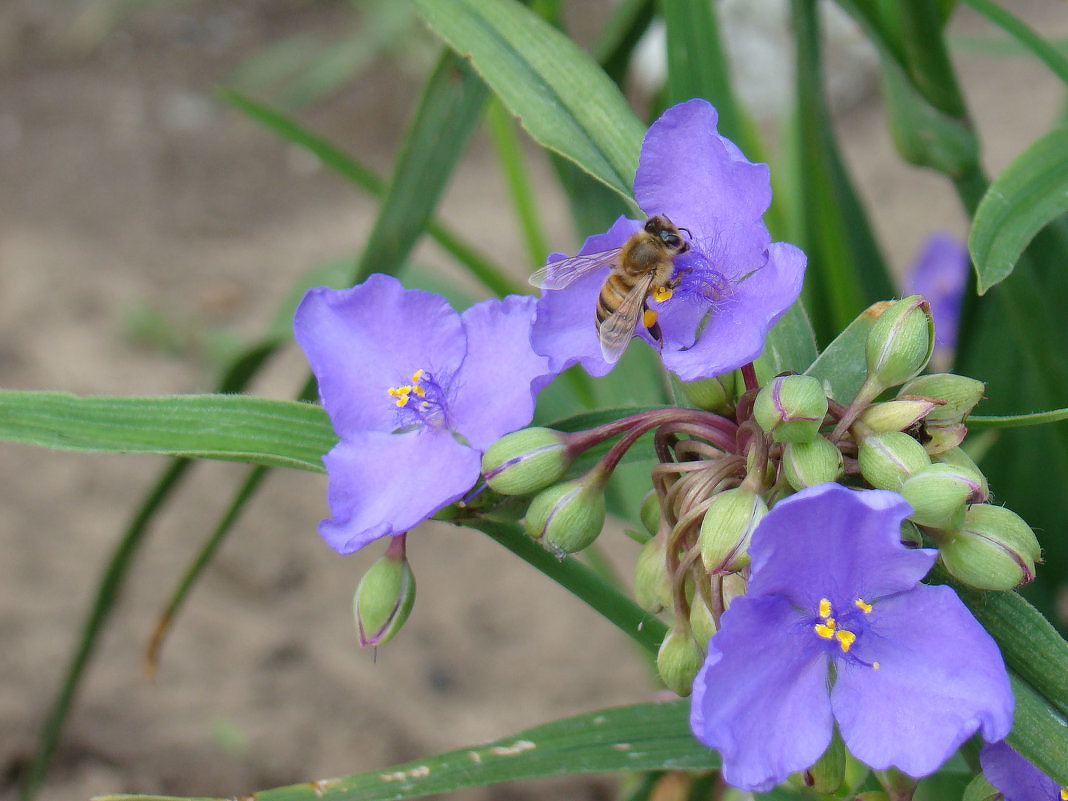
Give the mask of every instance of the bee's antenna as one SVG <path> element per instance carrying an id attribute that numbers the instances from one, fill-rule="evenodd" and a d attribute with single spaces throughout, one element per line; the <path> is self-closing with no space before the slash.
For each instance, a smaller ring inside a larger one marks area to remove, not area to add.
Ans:
<path id="1" fill-rule="evenodd" d="M 684 227 L 679 227 L 680 232 L 681 231 L 685 231 L 688 236 L 691 240 L 693 239 L 692 232 L 688 229 Z"/>

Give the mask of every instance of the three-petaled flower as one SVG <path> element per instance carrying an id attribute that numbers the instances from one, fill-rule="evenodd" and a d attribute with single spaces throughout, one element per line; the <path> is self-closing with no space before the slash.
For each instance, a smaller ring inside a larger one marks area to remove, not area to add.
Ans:
<path id="1" fill-rule="evenodd" d="M 535 299 L 524 295 L 484 301 L 458 315 L 444 298 L 429 292 L 405 289 L 395 278 L 377 274 L 348 290 L 310 289 L 295 314 L 294 331 L 318 381 L 321 400 L 341 441 L 323 458 L 329 475 L 328 498 L 332 517 L 321 522 L 318 530 L 333 549 L 348 554 L 382 536 L 401 534 L 467 493 L 478 480 L 482 450 L 501 436 L 527 424 L 532 418 L 536 393 L 553 378 L 545 359 L 530 350 L 529 335 Z"/>
<path id="2" fill-rule="evenodd" d="M 648 216 L 664 215 L 683 232 L 688 248 L 673 258 L 678 285 L 667 299 L 648 298 L 663 334 L 662 362 L 684 380 L 712 377 L 737 368 L 760 355 L 767 332 L 797 298 L 801 288 L 806 260 L 802 251 L 787 243 L 773 243 L 762 218 L 772 199 L 768 165 L 750 163 L 734 143 L 717 133 L 717 111 L 706 101 L 694 99 L 670 108 L 647 130 L 634 183 L 635 200 Z M 600 288 L 613 267 L 606 265 L 562 289 L 543 291 L 531 335 L 534 350 L 550 358 L 550 365 L 556 372 L 578 362 L 592 375 L 605 375 L 615 364 L 604 359 L 594 320 Z M 578 253 L 583 256 L 621 247 L 645 223 L 620 216 L 608 232 L 588 238 Z M 654 345 L 658 345 L 640 321 L 635 333 Z M 564 258 L 563 254 L 552 254 L 550 262 Z"/>
<path id="3" fill-rule="evenodd" d="M 900 523 L 912 510 L 899 494 L 877 490 L 858 491 L 830 483 L 808 488 L 778 503 L 764 518 L 751 539 L 752 575 L 747 594 L 734 600 L 709 644 L 707 659 L 693 686 L 691 726 L 698 739 L 721 752 L 725 781 L 744 790 L 765 791 L 791 774 L 813 765 L 829 745 L 836 724 L 846 746 L 856 758 L 876 769 L 895 767 L 916 778 L 933 772 L 977 729 L 989 741 L 1004 738 L 1011 726 L 1014 702 L 1001 653 L 950 587 L 919 584 L 938 554 L 932 549 L 907 550 L 900 542 Z"/>

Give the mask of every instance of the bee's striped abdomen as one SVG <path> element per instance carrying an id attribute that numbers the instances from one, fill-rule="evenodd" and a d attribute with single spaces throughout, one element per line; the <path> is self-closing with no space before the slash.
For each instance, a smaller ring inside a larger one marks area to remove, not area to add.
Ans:
<path id="1" fill-rule="evenodd" d="M 633 286 L 623 274 L 614 271 L 608 275 L 600 291 L 597 304 L 596 319 L 598 326 L 608 318 L 622 303 Z"/>

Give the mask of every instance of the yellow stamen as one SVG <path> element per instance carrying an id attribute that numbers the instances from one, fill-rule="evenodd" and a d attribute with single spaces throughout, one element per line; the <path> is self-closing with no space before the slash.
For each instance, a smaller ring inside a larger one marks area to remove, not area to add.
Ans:
<path id="1" fill-rule="evenodd" d="M 411 389 L 417 395 L 421 397 L 426 396 L 426 390 L 422 386 L 416 385 Z"/>
<path id="2" fill-rule="evenodd" d="M 425 371 L 421 367 L 412 375 L 412 379 L 413 384 L 418 383 L 421 379 Z"/>
<path id="3" fill-rule="evenodd" d="M 656 301 L 662 302 L 671 298 L 674 292 L 668 287 L 659 287 L 654 290 L 653 296 Z"/>
<path id="4" fill-rule="evenodd" d="M 410 398 L 410 395 L 402 395 L 404 396 L 399 396 L 396 402 L 396 407 L 402 407 L 406 406 Z"/>
<path id="5" fill-rule="evenodd" d="M 880 662 L 876 661 L 872 663 L 872 665 L 873 669 L 878 670 L 880 667 Z"/>
<path id="6" fill-rule="evenodd" d="M 835 635 L 835 627 L 834 620 L 831 618 L 828 624 L 814 624 L 814 632 L 820 637 L 827 640 L 833 639 Z"/>
<path id="7" fill-rule="evenodd" d="M 655 310 L 649 309 L 645 309 L 643 313 L 643 325 L 647 328 L 653 327 L 656 323 L 658 318 L 658 314 Z"/>
<path id="8" fill-rule="evenodd" d="M 1068 801 L 1068 788 L 1061 788 L 1059 794 L 1061 801 Z"/>
<path id="9" fill-rule="evenodd" d="M 865 614 L 869 614 L 872 610 L 872 605 L 865 602 L 861 599 L 857 599 L 854 604 Z"/>
<path id="10" fill-rule="evenodd" d="M 824 598 L 819 601 L 818 613 L 820 617 L 825 618 L 829 617 L 832 611 L 832 606 L 829 599 Z"/>
<path id="11" fill-rule="evenodd" d="M 856 639 L 856 635 L 848 630 L 840 630 L 835 633 L 835 636 L 838 641 L 843 652 L 847 653 L 855 641 Z"/>
<path id="12" fill-rule="evenodd" d="M 400 397 L 408 395 L 412 390 L 412 386 L 402 386 L 400 387 L 390 388 L 387 390 L 390 395 L 396 397 Z"/>

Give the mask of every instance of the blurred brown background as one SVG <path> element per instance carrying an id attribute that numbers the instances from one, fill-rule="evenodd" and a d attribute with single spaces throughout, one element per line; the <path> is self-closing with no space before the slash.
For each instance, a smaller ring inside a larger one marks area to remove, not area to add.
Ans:
<path id="1" fill-rule="evenodd" d="M 373 201 L 211 97 L 216 84 L 241 85 L 267 98 L 298 104 L 300 120 L 386 175 L 437 45 L 403 4 L 391 2 L 123 2 L 119 0 L 6 0 L 0 7 L 0 387 L 85 393 L 160 394 L 210 390 L 221 356 L 264 330 L 288 289 L 311 266 L 359 252 L 376 209 Z M 355 641 L 349 604 L 357 579 L 380 549 L 342 559 L 320 542 L 314 527 L 325 511 L 325 477 L 278 470 L 230 537 L 176 624 L 154 684 L 142 675 L 142 654 L 160 607 L 246 473 L 237 465 L 204 463 L 158 519 L 80 694 L 41 798 L 73 800 L 116 791 L 228 796 L 277 785 L 367 770 L 499 736 L 567 714 L 650 698 L 656 687 L 628 639 L 552 584 L 476 532 L 428 525 L 410 537 L 409 555 L 420 586 L 417 605 L 404 631 L 373 660 Z M 63 671 L 104 563 L 138 500 L 165 463 L 154 458 L 68 454 L 0 443 L 0 798 L 8 799 Z M 895 269 L 903 271 L 927 233 L 938 227 L 964 236 L 964 219 L 943 181 L 900 163 L 886 133 L 870 59 L 842 29 L 838 132 Z M 993 173 L 1049 127 L 1063 108 L 1064 90 L 1042 65 L 1023 57 L 983 55 L 961 46 L 957 58 Z M 530 271 L 486 135 L 477 136 L 439 212 L 446 221 L 479 220 L 481 242 L 519 274 Z M 610 780 L 570 779 L 467 792 L 464 798 L 609 798 Z M 334 46 L 350 80 L 271 81 L 270 71 Z M 555 247 L 574 248 L 562 203 L 542 154 L 529 150 Z M 304 378 L 303 359 L 291 348 L 252 388 L 261 395 L 290 398 Z M 1018 1 L 1007 4 L 1049 37 L 1068 35 L 1068 4 L 1059 0 Z M 775 106 L 775 63 L 746 52 L 746 95 Z M 606 2 L 582 1 L 568 11 L 580 41 L 594 33 Z M 736 24 L 761 26 L 776 13 L 776 3 L 732 3 Z M 998 35 L 964 8 L 953 27 L 963 35 Z M 610 533 L 605 542 L 624 566 L 635 554 L 631 542 Z M 445 261 L 426 244 L 415 257 L 432 265 Z"/>

